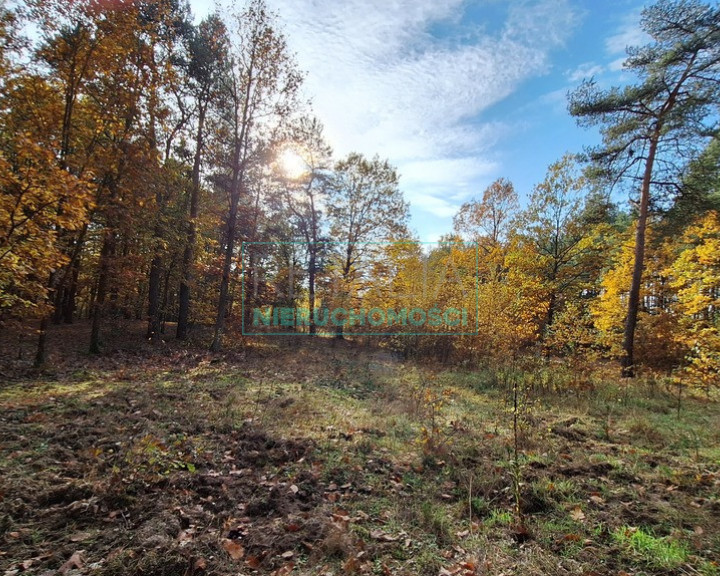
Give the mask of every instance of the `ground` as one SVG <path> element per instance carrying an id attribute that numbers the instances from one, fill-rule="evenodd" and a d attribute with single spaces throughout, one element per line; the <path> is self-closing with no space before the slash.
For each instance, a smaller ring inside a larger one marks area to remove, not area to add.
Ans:
<path id="1" fill-rule="evenodd" d="M 237 341 L 224 355 L 210 355 L 195 345 L 139 346 L 92 358 L 79 350 L 86 326 L 55 328 L 50 342 L 56 352 L 45 372 L 31 374 L 26 368 L 29 349 L 19 354 L 7 349 L 20 341 L 6 338 L 0 397 L 0 574 L 75 575 L 339 575 L 344 574 L 425 575 L 535 574 L 562 575 L 720 574 L 720 406 L 711 399 L 684 397 L 678 412 L 677 397 L 659 382 L 647 379 L 620 384 L 601 374 L 583 379 L 569 378 L 564 362 L 496 368 L 405 363 L 383 349 L 356 343 L 304 338 Z M 518 389 L 518 456 L 514 451 L 512 384 Z M 127 335 L 142 327 L 126 325 Z"/>

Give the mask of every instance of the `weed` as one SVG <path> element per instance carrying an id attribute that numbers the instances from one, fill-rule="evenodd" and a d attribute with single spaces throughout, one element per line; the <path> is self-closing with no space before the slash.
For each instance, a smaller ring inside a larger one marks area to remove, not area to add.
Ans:
<path id="1" fill-rule="evenodd" d="M 470 499 L 470 505 L 471 511 L 474 516 L 478 518 L 484 518 L 490 514 L 490 505 L 485 499 L 481 497 L 475 496 Z"/>
<path id="2" fill-rule="evenodd" d="M 445 425 L 443 414 L 446 407 L 452 400 L 453 392 L 448 388 L 437 386 L 437 376 L 433 374 L 425 374 L 419 371 L 417 383 L 411 386 L 411 402 L 414 414 L 421 424 L 419 441 L 422 445 L 425 453 L 431 455 L 440 455 L 446 451 L 451 441 L 452 429 Z"/>

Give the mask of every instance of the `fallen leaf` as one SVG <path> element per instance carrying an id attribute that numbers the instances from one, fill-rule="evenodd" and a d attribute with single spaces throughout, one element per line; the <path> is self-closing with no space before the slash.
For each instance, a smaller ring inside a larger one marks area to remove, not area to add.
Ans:
<path id="1" fill-rule="evenodd" d="M 82 555 L 84 552 L 84 550 L 74 552 L 69 560 L 62 565 L 57 571 L 61 574 L 66 574 L 69 570 L 74 569 L 83 569 L 83 562 Z"/>
<path id="2" fill-rule="evenodd" d="M 233 560 L 239 560 L 243 558 L 245 553 L 244 547 L 240 543 L 233 540 L 228 539 L 224 539 L 222 545 L 223 547 Z"/>
<path id="3" fill-rule="evenodd" d="M 567 534 L 564 536 L 564 540 L 572 542 L 577 542 L 581 541 L 582 537 L 577 534 L 571 533 L 573 534 Z"/>
<path id="4" fill-rule="evenodd" d="M 356 557 L 352 557 L 344 563 L 343 568 L 343 572 L 346 574 L 357 572 L 359 568 L 361 563 Z"/>
<path id="5" fill-rule="evenodd" d="M 398 540 L 398 538 L 390 535 L 386 533 L 381 530 L 373 530 L 370 535 L 373 539 L 384 542 L 394 542 Z"/>
<path id="6" fill-rule="evenodd" d="M 289 563 L 271 574 L 274 576 L 286 576 L 290 574 L 293 570 L 294 568 L 294 563 Z"/>
<path id="7" fill-rule="evenodd" d="M 572 519 L 579 522 L 584 521 L 586 517 L 580 507 L 576 507 L 571 511 L 570 515 Z"/>
<path id="8" fill-rule="evenodd" d="M 260 558 L 256 556 L 249 556 L 246 561 L 247 565 L 251 568 L 257 568 L 260 566 L 261 562 Z"/>

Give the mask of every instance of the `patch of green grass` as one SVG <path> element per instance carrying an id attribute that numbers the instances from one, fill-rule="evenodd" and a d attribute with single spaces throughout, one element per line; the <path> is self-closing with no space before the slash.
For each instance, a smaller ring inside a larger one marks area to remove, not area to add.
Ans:
<path id="1" fill-rule="evenodd" d="M 549 484 L 548 489 L 549 491 L 559 495 L 562 499 L 570 501 L 575 501 L 580 493 L 580 489 L 577 484 L 577 483 L 570 479 L 565 479 L 561 480 L 558 480 Z"/>
<path id="2" fill-rule="evenodd" d="M 664 537 L 657 537 L 648 531 L 638 528 L 624 526 L 617 529 L 613 534 L 613 539 L 618 543 L 641 557 L 644 562 L 651 566 L 661 569 L 669 569 L 676 568 L 688 560 L 689 553 L 687 548 L 683 543 Z"/>
<path id="3" fill-rule="evenodd" d="M 498 509 L 492 511 L 484 524 L 488 527 L 507 526 L 513 523 L 513 516 L 509 511 L 496 510 Z"/>
<path id="4" fill-rule="evenodd" d="M 443 564 L 443 560 L 436 548 L 432 546 L 423 546 L 423 547 L 414 558 L 414 562 L 419 570 L 418 574 L 427 575 L 434 575 L 438 573 Z M 382 574 L 388 574 L 385 570 Z"/>
<path id="5" fill-rule="evenodd" d="M 452 540 L 451 533 L 452 521 L 448 515 L 446 507 L 427 500 L 420 504 L 420 519 L 422 523 L 422 527 L 428 532 L 434 535 L 440 544 L 447 544 Z"/>
<path id="6" fill-rule="evenodd" d="M 576 557 L 583 549 L 585 536 L 583 526 L 572 520 L 565 518 L 556 518 L 546 521 L 538 522 L 536 530 L 538 540 L 550 548 L 558 549 L 563 557 L 570 558 Z"/>
<path id="7" fill-rule="evenodd" d="M 474 516 L 478 518 L 484 518 L 490 514 L 490 503 L 486 499 L 482 497 L 476 496 L 471 499 L 470 504 L 471 509 Z"/>

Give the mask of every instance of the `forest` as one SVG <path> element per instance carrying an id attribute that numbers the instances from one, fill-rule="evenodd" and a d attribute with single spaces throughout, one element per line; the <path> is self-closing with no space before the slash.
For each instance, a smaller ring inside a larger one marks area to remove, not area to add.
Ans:
<path id="1" fill-rule="evenodd" d="M 700 0 L 659 0 L 642 11 L 639 23 L 650 42 L 628 49 L 622 68 L 632 80 L 610 88 L 586 78 L 567 94 L 567 110 L 580 126 L 600 131 L 601 143 L 559 157 L 525 196 L 506 174 L 463 203 L 439 242 L 425 242 L 413 228 L 401 172 L 387 159 L 355 152 L 337 158 L 302 88 L 305 79 L 276 14 L 261 0 L 248 0 L 197 20 L 184 0 L 22 0 L 0 3 L 0 572 L 6 575 L 397 574 L 460 575 L 499 574 L 720 574 L 720 7 Z"/>

